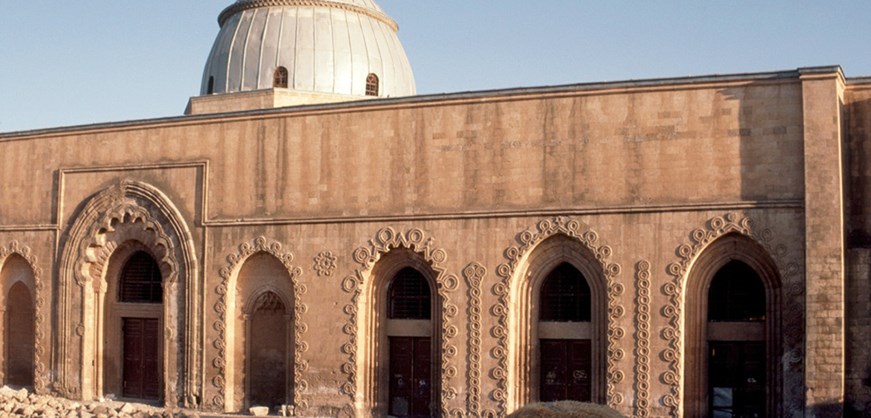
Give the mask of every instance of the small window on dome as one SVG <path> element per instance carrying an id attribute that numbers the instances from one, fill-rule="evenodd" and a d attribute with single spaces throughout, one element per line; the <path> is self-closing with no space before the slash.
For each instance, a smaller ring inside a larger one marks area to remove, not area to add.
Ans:
<path id="1" fill-rule="evenodd" d="M 276 69 L 274 73 L 273 86 L 275 88 L 288 88 L 288 72 L 285 67 L 281 66 Z"/>
<path id="2" fill-rule="evenodd" d="M 367 77 L 366 82 L 366 96 L 379 96 L 379 79 L 377 75 L 371 72 Z"/>
<path id="3" fill-rule="evenodd" d="M 214 76 L 210 76 L 208 80 L 207 90 L 207 94 L 209 95 L 214 94 Z"/>

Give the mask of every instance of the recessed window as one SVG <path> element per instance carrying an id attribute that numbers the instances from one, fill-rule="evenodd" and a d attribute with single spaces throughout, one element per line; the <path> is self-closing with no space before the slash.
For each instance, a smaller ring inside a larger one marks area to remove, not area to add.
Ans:
<path id="1" fill-rule="evenodd" d="M 542 286 L 540 301 L 541 299 L 540 321 L 566 322 L 589 322 L 591 318 L 591 294 L 590 289 L 583 275 L 571 264 L 563 263 L 555 268 L 547 277 Z"/>
<path id="2" fill-rule="evenodd" d="M 158 265 L 150 255 L 145 252 L 140 251 L 131 256 L 125 265 L 122 271 L 120 283 L 120 301 L 128 303 L 162 303 L 162 278 Z"/>
<path id="3" fill-rule="evenodd" d="M 412 268 L 405 268 L 396 275 L 390 285 L 388 292 L 388 319 L 397 319 L 429 320 L 431 317 L 431 298 L 429 285 L 421 273 Z"/>
<path id="4" fill-rule="evenodd" d="M 208 80 L 207 90 L 207 94 L 212 95 L 210 94 L 214 94 L 214 76 L 210 76 Z"/>
<path id="5" fill-rule="evenodd" d="M 379 96 L 379 79 L 377 75 L 371 72 L 367 77 L 366 82 L 366 96 Z"/>
<path id="6" fill-rule="evenodd" d="M 278 88 L 288 88 L 288 72 L 285 67 L 281 66 L 276 69 L 274 73 L 273 87 Z"/>

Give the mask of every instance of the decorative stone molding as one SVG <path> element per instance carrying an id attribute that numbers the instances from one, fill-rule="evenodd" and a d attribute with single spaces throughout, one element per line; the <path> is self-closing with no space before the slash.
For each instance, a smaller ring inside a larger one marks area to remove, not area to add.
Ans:
<path id="1" fill-rule="evenodd" d="M 83 386 L 87 376 L 94 376 L 102 365 L 94 337 L 102 323 L 102 318 L 95 316 L 103 302 L 97 299 L 100 292 L 105 290 L 104 277 L 109 259 L 118 246 L 130 241 L 136 241 L 145 246 L 157 262 L 163 279 L 164 291 L 163 317 L 170 332 L 164 334 L 163 374 L 164 378 L 163 395 L 168 406 L 176 406 L 180 400 L 188 407 L 196 407 L 200 398 L 199 371 L 197 367 L 200 349 L 196 343 L 199 306 L 196 260 L 191 233 L 179 211 L 164 194 L 153 186 L 138 181 L 122 180 L 117 184 L 98 193 L 87 202 L 64 235 L 65 240 L 59 264 L 59 314 L 58 358 L 97 356 L 99 361 L 81 361 L 82 369 L 75 372 L 73 362 L 57 360 L 58 381 L 55 387 L 60 393 L 86 396 L 98 396 L 96 384 Z M 81 308 L 73 308 L 80 297 L 82 301 Z M 183 387 L 179 386 L 179 376 L 184 378 Z M 184 365 L 180 371 L 176 365 L 180 362 Z M 183 294 L 179 292 L 179 284 L 183 287 Z"/>
<path id="2" fill-rule="evenodd" d="M 218 272 L 223 281 L 214 290 L 219 295 L 213 309 L 217 316 L 212 328 L 219 333 L 212 343 L 217 352 L 211 363 L 218 371 L 211 382 L 217 393 L 211 400 L 212 405 L 223 410 L 225 405 L 226 386 L 226 355 L 227 343 L 226 339 L 228 295 L 230 294 L 231 284 L 240 269 L 251 256 L 261 253 L 269 254 L 276 258 L 286 269 L 293 285 L 294 313 L 294 396 L 295 410 L 301 412 L 308 408 L 308 401 L 305 397 L 309 386 L 304 374 L 308 367 L 308 361 L 303 357 L 308 348 L 308 343 L 303 340 L 309 326 L 302 320 L 309 307 L 302 302 L 302 296 L 307 292 L 307 288 L 301 281 L 302 269 L 292 264 L 294 257 L 292 253 L 284 250 L 281 243 L 261 236 L 250 242 L 244 242 L 238 246 L 238 250 L 227 255 L 227 264 Z"/>
<path id="3" fill-rule="evenodd" d="M 221 26 L 234 14 L 250 9 L 264 7 L 305 7 L 334 8 L 364 15 L 380 21 L 391 27 L 395 31 L 399 30 L 396 22 L 386 15 L 378 11 L 342 2 L 323 0 L 244 0 L 231 5 L 221 12 L 218 19 Z"/>
<path id="4" fill-rule="evenodd" d="M 595 257 L 606 279 L 606 293 L 608 298 L 607 333 L 607 404 L 615 408 L 623 402 L 623 395 L 616 391 L 616 385 L 624 379 L 623 371 L 618 370 L 617 364 L 624 356 L 624 352 L 619 346 L 619 341 L 626 332 L 615 323 L 624 313 L 624 308 L 617 303 L 617 299 L 623 292 L 623 286 L 614 279 L 620 274 L 621 268 L 619 264 L 609 262 L 613 250 L 608 246 L 598 244 L 598 234 L 578 220 L 560 216 L 539 221 L 533 229 L 529 229 L 519 234 L 518 239 L 520 245 L 509 247 L 505 252 L 508 262 L 498 266 L 496 273 L 500 280 L 492 288 L 498 300 L 491 310 L 497 321 L 491 332 L 497 339 L 497 344 L 490 352 L 497 361 L 497 365 L 489 373 L 496 381 L 490 396 L 498 403 L 498 416 L 505 416 L 508 412 L 508 400 L 509 310 L 513 303 L 510 299 L 511 280 L 518 280 L 518 269 L 528 256 L 540 243 L 553 236 L 562 235 L 576 241 L 588 249 Z"/>
<path id="5" fill-rule="evenodd" d="M 479 263 L 473 261 L 463 271 L 463 275 L 466 281 L 468 292 L 468 336 L 467 383 L 468 387 L 467 404 L 468 414 L 473 417 L 482 417 L 481 398 L 481 360 L 482 338 L 482 294 L 481 286 L 483 278 L 486 274 L 486 268 Z"/>
<path id="6" fill-rule="evenodd" d="M 48 386 L 45 360 L 44 327 L 45 303 L 43 277 L 43 270 L 38 265 L 37 259 L 28 246 L 22 245 L 17 241 L 11 241 L 7 247 L 0 246 L 0 272 L 9 256 L 17 255 L 24 259 L 29 265 L 33 275 L 34 285 L 34 351 L 33 355 L 34 367 L 34 391 L 39 394 L 45 394 Z"/>
<path id="7" fill-rule="evenodd" d="M 343 327 L 343 331 L 348 337 L 348 342 L 343 345 L 342 351 L 349 357 L 340 370 L 348 376 L 347 382 L 341 386 L 342 392 L 348 396 L 350 403 L 346 410 L 357 410 L 359 378 L 358 373 L 358 345 L 363 342 L 359 340 L 358 329 L 361 313 L 359 308 L 365 301 L 360 300 L 365 286 L 372 284 L 366 282 L 366 273 L 371 271 L 379 259 L 393 249 L 406 248 L 420 255 L 431 267 L 436 276 L 436 284 L 441 301 L 441 353 L 442 365 L 440 373 L 441 379 L 441 410 L 443 416 L 450 416 L 448 402 L 456 398 L 459 390 L 449 385 L 458 372 L 453 362 L 458 350 L 452 341 L 458 335 L 458 328 L 452 323 L 459 310 L 451 301 L 450 295 L 457 289 L 459 282 L 456 276 L 446 274 L 444 264 L 447 258 L 445 249 L 435 247 L 435 241 L 420 228 L 413 228 L 405 232 L 397 231 L 389 226 L 378 231 L 374 238 L 370 239 L 367 245 L 359 247 L 353 252 L 352 259 L 359 265 L 356 271 L 344 279 L 341 285 L 343 290 L 351 295 L 351 302 L 344 307 L 344 311 L 349 317 L 348 323 Z"/>
<path id="8" fill-rule="evenodd" d="M 636 284 L 637 288 L 636 303 L 636 363 L 635 367 L 636 379 L 636 395 L 635 416 L 639 418 L 645 418 L 649 416 L 650 384 L 650 311 L 651 307 L 650 290 L 651 264 L 646 260 L 641 260 L 636 265 Z"/>
<path id="9" fill-rule="evenodd" d="M 314 258 L 314 262 L 313 269 L 317 273 L 319 277 L 326 276 L 332 276 L 332 274 L 336 268 L 337 257 L 333 255 L 331 251 L 322 251 Z"/>
<path id="10" fill-rule="evenodd" d="M 784 312 L 784 329 L 801 328 L 803 319 L 803 284 L 794 279 L 800 270 L 797 263 L 786 261 L 787 246 L 773 242 L 773 232 L 769 229 L 755 226 L 751 218 L 743 213 L 732 212 L 725 215 L 711 218 L 704 227 L 693 230 L 690 235 L 691 243 L 680 245 L 676 250 L 679 260 L 667 266 L 667 273 L 673 277 L 671 281 L 662 286 L 662 293 L 668 297 L 668 302 L 661 312 L 667 323 L 661 334 L 667 345 L 660 355 L 667 363 L 667 368 L 661 375 L 662 382 L 670 386 L 669 392 L 662 397 L 661 403 L 668 408 L 671 416 L 679 416 L 682 409 L 682 390 L 685 371 L 683 369 L 683 323 L 684 319 L 686 279 L 691 265 L 707 247 L 718 239 L 728 234 L 739 234 L 747 237 L 763 247 L 773 258 L 780 272 L 787 302 L 786 307 L 793 303 L 798 307 L 794 313 Z M 785 350 L 801 350 L 800 341 L 791 341 L 787 337 L 784 341 Z"/>

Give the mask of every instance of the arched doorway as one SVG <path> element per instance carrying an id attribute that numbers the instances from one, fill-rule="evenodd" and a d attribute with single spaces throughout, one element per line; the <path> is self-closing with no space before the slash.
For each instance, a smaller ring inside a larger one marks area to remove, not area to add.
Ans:
<path id="1" fill-rule="evenodd" d="M 581 399 L 590 402 L 604 404 L 607 396 L 608 312 L 607 277 L 602 263 L 587 245 L 572 237 L 562 234 L 557 234 L 545 239 L 533 249 L 515 274 L 511 286 L 511 302 L 508 328 L 510 333 L 509 346 L 508 412 L 530 403 L 546 400 Z"/>
<path id="2" fill-rule="evenodd" d="M 568 263 L 562 263 L 552 270 L 545 279 L 540 292 L 539 324 L 540 372 L 539 399 L 544 402 L 567 400 L 590 402 L 592 398 L 592 380 L 591 313 L 591 293 L 590 288 L 581 272 Z"/>
<path id="3" fill-rule="evenodd" d="M 708 356 L 708 409 L 711 417 L 766 417 L 766 353 L 765 322 L 766 318 L 765 299 L 765 290 L 759 276 L 747 265 L 739 261 L 731 261 L 720 269 L 715 275 L 708 291 L 708 322 L 707 326 Z"/>
<path id="4" fill-rule="evenodd" d="M 433 414 L 434 384 L 433 373 L 434 359 L 433 355 L 432 288 L 422 273 L 412 267 L 405 267 L 394 275 L 388 286 L 387 297 L 387 333 L 389 349 L 389 360 L 388 415 L 398 417 L 429 417 Z"/>
<path id="5" fill-rule="evenodd" d="M 34 306 L 31 293 L 25 284 L 19 281 L 11 287 L 6 297 L 6 311 L 5 326 L 6 330 L 5 375 L 7 384 L 19 386 L 33 386 L 34 376 L 33 354 L 34 350 Z"/>
<path id="6" fill-rule="evenodd" d="M 684 414 L 688 417 L 771 417 L 780 415 L 781 350 L 780 319 L 781 282 L 776 266 L 764 248 L 747 236 L 734 233 L 723 236 L 712 243 L 697 257 L 687 277 L 685 322 L 686 326 L 686 379 L 684 383 Z"/>
<path id="7" fill-rule="evenodd" d="M 126 243 L 114 258 L 123 263 L 115 283 L 110 283 L 107 295 L 107 316 L 105 324 L 108 328 L 105 336 L 103 393 L 120 395 L 125 398 L 155 400 L 161 397 L 163 347 L 161 334 L 163 319 L 163 286 L 161 272 L 155 259 L 137 243 Z"/>

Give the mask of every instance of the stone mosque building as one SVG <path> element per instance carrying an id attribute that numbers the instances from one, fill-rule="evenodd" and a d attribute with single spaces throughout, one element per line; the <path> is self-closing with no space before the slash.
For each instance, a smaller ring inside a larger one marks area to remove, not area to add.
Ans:
<path id="1" fill-rule="evenodd" d="M 417 96 L 410 64 L 397 37 L 398 25 L 372 0 L 237 0 L 219 15 L 220 30 L 205 66 L 201 95 L 190 99 L 185 116 L 0 134 L 0 383 L 31 386 L 38 392 L 88 400 L 110 395 L 214 412 L 237 412 L 259 404 L 299 416 L 501 417 L 530 402 L 572 399 L 602 403 L 632 417 L 804 417 L 871 416 L 871 105 L 871 79 L 846 78 L 839 67 L 813 67 L 786 71 Z"/>

